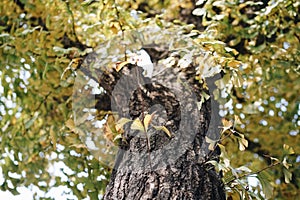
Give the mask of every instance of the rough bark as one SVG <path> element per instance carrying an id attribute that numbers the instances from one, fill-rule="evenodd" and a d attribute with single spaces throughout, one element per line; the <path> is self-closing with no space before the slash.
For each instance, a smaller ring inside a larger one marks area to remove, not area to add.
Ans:
<path id="1" fill-rule="evenodd" d="M 142 120 L 145 112 L 150 113 L 156 112 L 152 123 L 156 125 L 164 125 L 173 134 L 170 138 L 165 132 L 150 128 L 147 132 L 147 137 L 140 132 L 126 127 L 124 136 L 125 140 L 121 142 L 114 169 L 112 173 L 110 182 L 107 187 L 104 199 L 127 199 L 131 200 L 150 199 L 205 199 L 221 200 L 225 199 L 224 189 L 219 175 L 215 172 L 214 167 L 206 163 L 208 154 L 205 143 L 205 137 L 210 122 L 211 110 L 210 101 L 204 101 L 199 111 L 197 103 L 201 101 L 201 92 L 207 92 L 199 82 L 194 79 L 195 71 L 193 66 L 183 69 L 175 68 L 155 69 L 157 74 L 151 79 L 143 77 L 141 68 L 128 64 L 120 72 L 112 71 L 101 74 L 99 83 L 106 91 L 111 100 L 111 106 L 104 108 L 98 105 L 102 109 L 107 110 L 111 109 L 123 117 L 134 119 L 138 117 Z M 149 136 L 150 147 L 147 145 Z M 102 96 L 104 100 L 108 96 Z"/>

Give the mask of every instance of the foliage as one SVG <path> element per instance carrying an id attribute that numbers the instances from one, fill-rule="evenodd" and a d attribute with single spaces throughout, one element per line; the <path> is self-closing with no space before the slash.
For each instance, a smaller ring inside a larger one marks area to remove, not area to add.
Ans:
<path id="1" fill-rule="evenodd" d="M 222 170 L 229 199 L 265 199 L 294 199 L 300 195 L 300 180 L 299 129 L 300 101 L 299 97 L 300 41 L 300 6 L 298 1 L 287 0 L 258 2 L 254 1 L 217 0 L 181 1 L 177 0 L 157 1 L 75 1 L 49 0 L 39 1 L 5 0 L 0 2 L 0 73 L 1 79 L 0 92 L 1 96 L 0 103 L 1 135 L 0 156 L 3 178 L 1 189 L 17 194 L 20 186 L 30 187 L 35 186 L 46 193 L 51 188 L 66 185 L 79 200 L 88 196 L 92 199 L 100 198 L 109 179 L 110 169 L 100 163 L 88 150 L 80 139 L 80 133 L 74 124 L 72 112 L 72 97 L 75 74 L 65 68 L 76 69 L 82 58 L 105 41 L 109 41 L 116 36 L 141 28 L 149 29 L 149 35 L 159 34 L 149 27 L 157 26 L 163 30 L 170 29 L 183 31 L 177 40 L 185 42 L 187 37 L 193 39 L 193 47 L 209 53 L 208 62 L 220 67 L 225 75 L 217 84 L 219 89 L 219 99 L 223 104 L 222 114 L 225 118 L 220 140 L 216 141 L 207 138 L 213 150 L 217 145 L 221 150 L 221 158 L 219 163 L 213 163 L 217 169 Z M 199 81 L 205 81 L 205 77 L 210 76 L 207 66 L 197 67 Z M 258 177 L 260 184 L 253 186 L 249 180 L 251 176 Z M 58 165 L 62 172 L 59 176 L 50 169 Z M 194 23 L 194 27 L 183 22 Z M 62 162 L 66 167 L 57 164 Z M 191 48 L 185 52 L 193 52 Z M 119 59 L 123 56 L 114 55 Z M 121 47 L 111 46 L 112 49 Z"/>
<path id="2" fill-rule="evenodd" d="M 265 1 L 261 2 L 247 1 L 240 2 L 236 1 L 198 1 L 203 24 L 208 27 L 213 27 L 218 31 L 217 38 L 240 53 L 234 57 L 245 64 L 238 70 L 244 80 L 242 86 L 238 88 L 238 84 L 228 85 L 223 88 L 227 91 L 232 91 L 227 98 L 225 113 L 229 116 L 236 115 L 240 117 L 242 122 L 236 129 L 244 134 L 250 142 L 248 150 L 253 154 L 238 152 L 232 148 L 233 144 L 227 144 L 227 151 L 232 152 L 231 162 L 236 158 L 243 158 L 235 162 L 233 166 L 247 166 L 251 169 L 257 170 L 271 164 L 273 156 L 296 164 L 290 169 L 293 174 L 291 184 L 284 177 L 288 176 L 285 169 L 277 167 L 267 171 L 271 176 L 271 184 L 275 187 L 274 194 L 270 191 L 272 198 L 283 199 L 295 199 L 299 194 L 299 154 L 285 158 L 286 154 L 282 147 L 287 144 L 293 147 L 295 152 L 299 152 L 299 94 L 299 61 L 300 57 L 299 44 L 299 1 Z M 229 72 L 227 76 L 233 73 Z"/>

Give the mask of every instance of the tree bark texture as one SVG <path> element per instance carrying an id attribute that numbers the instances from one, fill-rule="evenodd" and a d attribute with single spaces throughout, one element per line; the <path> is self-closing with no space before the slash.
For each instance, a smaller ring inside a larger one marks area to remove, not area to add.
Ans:
<path id="1" fill-rule="evenodd" d="M 171 133 L 171 137 L 161 130 L 156 129 L 150 126 L 146 133 L 130 128 L 130 124 L 125 128 L 124 139 L 119 143 L 120 148 L 115 163 L 110 182 L 106 189 L 104 199 L 110 200 L 125 199 L 132 200 L 163 199 L 222 200 L 226 198 L 221 178 L 212 165 L 206 163 L 210 159 L 217 159 L 217 152 L 210 153 L 207 149 L 205 138 L 211 120 L 211 100 L 204 100 L 201 94 L 205 93 L 209 94 L 207 89 L 195 79 L 195 68 L 191 66 L 181 69 L 177 67 L 159 68 L 154 68 L 154 76 L 150 79 L 142 75 L 143 69 L 127 63 L 120 72 L 113 71 L 102 73 L 98 82 L 107 92 L 101 98 L 106 99 L 105 104 L 98 103 L 96 107 L 106 110 L 111 110 L 118 113 L 120 117 L 125 117 L 133 120 L 139 118 L 142 122 L 146 113 L 154 115 L 151 124 L 165 126 Z M 110 106 L 106 101 L 110 98 Z M 153 50 L 148 53 L 153 56 Z"/>

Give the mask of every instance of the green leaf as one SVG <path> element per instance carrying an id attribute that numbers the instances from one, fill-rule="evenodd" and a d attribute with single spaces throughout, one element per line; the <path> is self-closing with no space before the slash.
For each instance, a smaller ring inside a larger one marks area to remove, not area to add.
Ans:
<path id="1" fill-rule="evenodd" d="M 33 117 L 25 123 L 25 129 L 29 129 L 34 123 L 37 118 L 38 118 L 39 114 L 38 112 L 35 112 Z"/>
<path id="2" fill-rule="evenodd" d="M 242 86 L 244 82 L 244 80 L 240 74 L 241 73 L 233 72 L 233 78 L 232 76 L 233 81 L 232 79 L 234 85 L 238 87 L 242 87 Z M 241 63 L 237 61 L 237 62 L 232 65 L 232 66 L 236 65 L 240 66 L 241 64 Z M 239 64 L 236 64 L 237 63 Z"/>
<path id="3" fill-rule="evenodd" d="M 257 177 L 259 180 L 262 186 L 262 189 L 266 199 L 268 199 L 272 197 L 273 195 L 273 188 L 271 184 L 271 179 L 270 181 L 269 174 L 266 172 L 264 171 L 262 172 L 257 175 Z"/>
<path id="4" fill-rule="evenodd" d="M 98 196 L 98 192 L 96 191 L 92 191 L 94 192 L 89 191 L 88 194 L 91 200 L 95 200 L 99 199 Z"/>

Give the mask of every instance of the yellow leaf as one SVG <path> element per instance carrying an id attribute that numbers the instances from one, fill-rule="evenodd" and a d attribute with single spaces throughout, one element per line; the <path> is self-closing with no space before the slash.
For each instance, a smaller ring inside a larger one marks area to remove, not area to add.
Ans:
<path id="1" fill-rule="evenodd" d="M 113 115 L 109 115 L 106 122 L 109 127 L 110 128 L 112 132 L 117 132 L 116 128 L 115 119 Z"/>
<path id="2" fill-rule="evenodd" d="M 219 144 L 217 144 L 220 149 L 221 152 L 220 157 L 223 161 L 226 169 L 227 168 L 230 166 L 230 160 L 225 147 L 224 145 L 217 143 Z"/>
<path id="3" fill-rule="evenodd" d="M 113 24 L 111 27 L 112 32 L 115 34 L 117 34 L 119 30 L 118 31 L 117 27 Z"/>
<path id="4" fill-rule="evenodd" d="M 140 119 L 138 118 L 134 120 L 131 126 L 131 129 L 135 130 L 139 130 L 140 131 L 145 132 L 144 126 L 143 125 Z"/>
<path id="5" fill-rule="evenodd" d="M 271 161 L 279 162 L 279 159 L 278 159 L 274 157 L 270 157 Z"/>
<path id="6" fill-rule="evenodd" d="M 223 128 L 222 132 L 223 134 L 226 130 L 230 129 L 233 125 L 233 123 L 231 121 L 227 120 L 224 118 L 222 120 Z"/>
<path id="7" fill-rule="evenodd" d="M 161 130 L 165 132 L 170 138 L 171 136 L 171 132 L 164 126 L 152 126 L 157 130 Z"/>
<path id="8" fill-rule="evenodd" d="M 209 146 L 208 149 L 212 151 L 215 149 L 215 144 L 216 146 L 217 141 L 211 139 L 206 136 L 205 139 L 208 144 L 209 142 Z"/>
<path id="9" fill-rule="evenodd" d="M 234 124 L 242 125 L 240 124 L 242 124 L 240 119 L 239 116 L 235 115 L 234 115 L 235 121 L 234 119 Z"/>
<path id="10" fill-rule="evenodd" d="M 68 119 L 65 123 L 66 127 L 67 127 L 72 131 L 74 132 L 75 127 L 75 123 L 74 123 L 73 119 Z"/>
<path id="11" fill-rule="evenodd" d="M 114 138 L 114 135 L 118 134 L 117 133 L 115 122 L 115 119 L 113 115 L 109 115 L 105 124 L 104 125 L 104 137 L 108 140 L 112 142 Z"/>
<path id="12" fill-rule="evenodd" d="M 118 132 L 122 129 L 125 124 L 132 121 L 133 120 L 131 120 L 127 118 L 122 118 L 118 120 L 116 124 L 116 129 Z"/>
<path id="13" fill-rule="evenodd" d="M 229 192 L 227 195 L 227 199 L 230 200 L 228 199 L 235 200 L 240 200 L 241 198 L 240 194 L 236 191 L 232 191 L 234 192 Z"/>
<path id="14" fill-rule="evenodd" d="M 146 114 L 146 116 L 145 116 L 143 121 L 144 123 L 145 130 L 147 131 L 150 124 L 154 115 L 154 114 L 153 112 L 150 116 L 150 114 Z"/>
<path id="15" fill-rule="evenodd" d="M 227 65 L 228 66 L 234 68 L 239 68 L 242 64 L 242 62 L 236 60 L 232 60 L 228 62 Z"/>
<path id="16" fill-rule="evenodd" d="M 283 147 L 286 153 L 290 155 L 295 153 L 294 149 L 288 145 L 286 144 L 284 144 Z"/>
<path id="17" fill-rule="evenodd" d="M 86 149 L 87 148 L 85 144 L 74 144 L 69 147 L 74 147 L 78 149 L 82 148 Z"/>
<path id="18" fill-rule="evenodd" d="M 112 131 L 107 123 L 105 123 L 104 127 L 103 131 L 104 129 L 104 137 L 108 140 L 112 142 L 113 141 L 114 135 Z"/>
<path id="19" fill-rule="evenodd" d="M 125 65 L 126 65 L 130 63 L 131 62 L 126 61 L 122 61 L 124 62 L 117 63 L 115 68 L 118 73 Z"/>
<path id="20" fill-rule="evenodd" d="M 239 136 L 240 137 L 237 137 L 239 145 L 239 149 L 240 151 L 244 151 L 246 148 L 247 146 L 248 148 L 248 142 L 245 138 L 243 134 L 237 133 Z"/>
<path id="21" fill-rule="evenodd" d="M 113 140 L 114 142 L 118 140 L 123 138 L 122 135 L 123 134 L 118 134 L 118 136 L 117 134 Z"/>
<path id="22" fill-rule="evenodd" d="M 284 157 L 284 160 L 282 162 L 283 166 L 287 169 L 289 169 L 290 166 L 293 166 L 287 162 L 287 157 Z"/>

